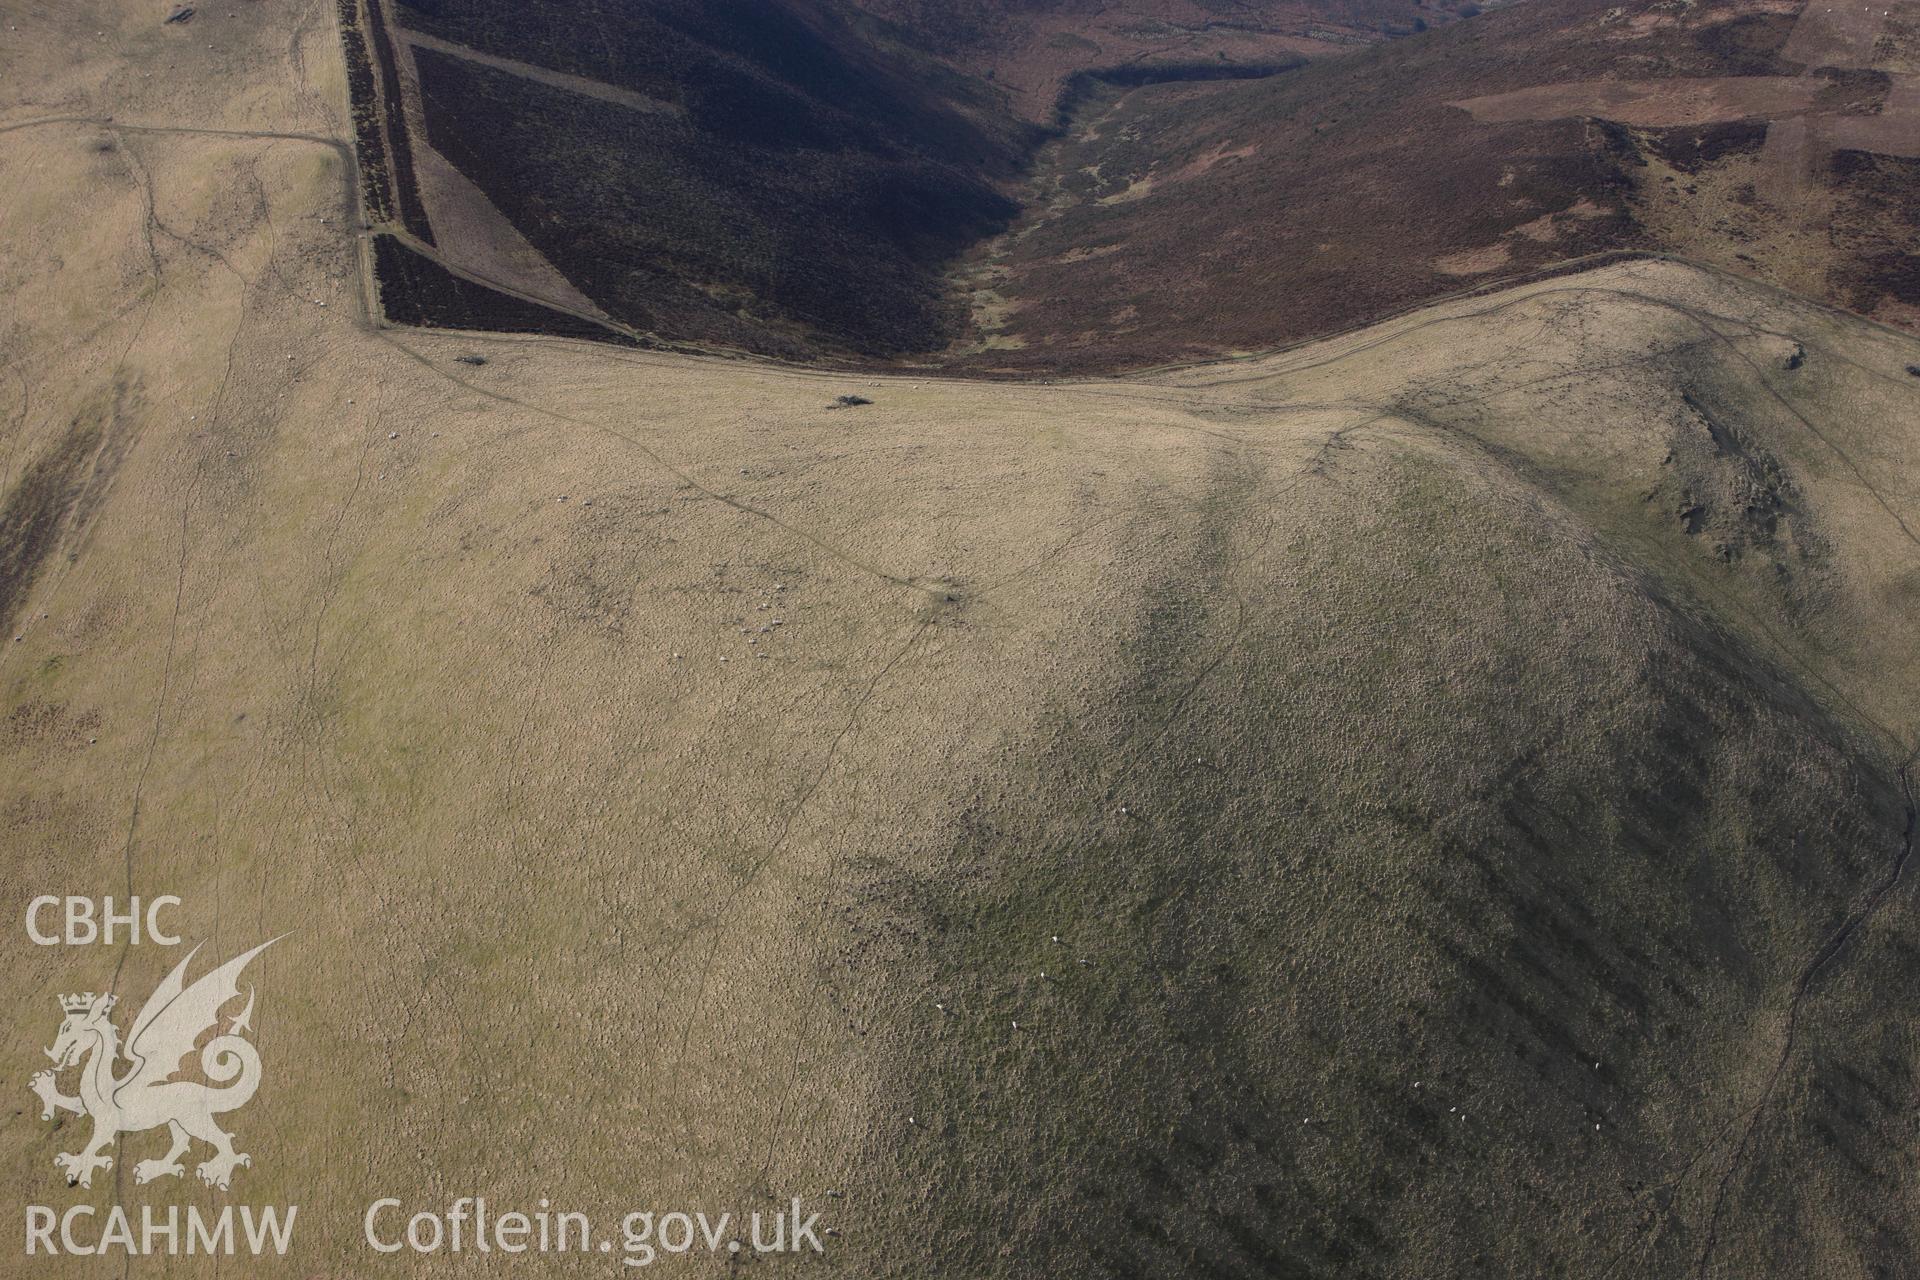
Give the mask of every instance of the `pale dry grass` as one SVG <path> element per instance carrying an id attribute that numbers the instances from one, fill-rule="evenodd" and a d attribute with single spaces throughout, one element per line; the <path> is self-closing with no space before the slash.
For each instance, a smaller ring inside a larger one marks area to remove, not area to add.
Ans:
<path id="1" fill-rule="evenodd" d="M 1293 1266 L 1474 1271 L 1680 1273 L 1703 1251 L 1748 1275 L 1772 1214 L 1802 1214 L 1806 1255 L 1857 1262 L 1873 1183 L 1808 1136 L 1836 1122 L 1871 1169 L 1899 1159 L 1903 1112 L 1826 1121 L 1807 1096 L 1835 1076 L 1912 1069 L 1900 983 L 1913 977 L 1911 904 L 1903 885 L 1813 1000 L 1799 975 L 1898 852 L 1896 766 L 1916 735 L 1920 404 L 1915 342 L 1694 268 L 1642 262 L 1445 305 L 1311 348 L 1125 382 L 1021 385 L 820 374 L 555 341 L 384 330 L 367 322 L 339 152 L 320 142 L 200 130 L 338 136 L 344 112 L 325 10 L 264 1 L 175 30 L 96 4 L 25 15 L 9 68 L 38 57 L 58 106 L 20 102 L 0 115 L 5 227 L 6 512 L 55 511 L 45 551 L 3 566 L 23 586 L 0 642 L 0 877 L 13 904 L 41 891 L 182 895 L 186 930 L 223 955 L 292 929 L 257 968 L 267 1087 L 237 1119 L 245 1200 L 301 1204 L 298 1256 L 247 1274 L 357 1274 L 359 1213 L 374 1196 L 745 1209 L 842 1187 L 832 1269 L 844 1275 L 1170 1273 L 1151 1232 L 1128 1233 L 1116 1203 L 1166 1226 L 1174 1253 L 1245 1260 L 1246 1229 Z M 0 947 L 16 1063 L 52 1037 L 58 991 L 106 985 L 120 956 L 33 948 L 18 931 Z M 7 1184 L 13 1202 L 67 1203 L 50 1161 L 73 1140 L 37 1120 L 21 1069 Z M 1735 501 L 1703 539 L 1668 510 L 1669 487 L 1744 496 L 1772 484 L 1794 534 L 1762 533 Z M 1766 1169 L 1735 1139 L 1753 1109 L 1780 1118 Z M 176 957 L 148 947 L 125 956 L 125 988 L 142 994 Z M 468 1275 L 468 1259 L 394 1262 L 396 1275 Z M 602 1271 L 599 1258 L 527 1263 L 529 1275 Z M 1778 1169 L 1818 1163 L 1818 1186 L 1787 1185 Z M 1299 1133 L 1302 1117 L 1345 1126 L 1325 1143 Z M 1651 1228 L 1641 1190 L 1672 1174 Z M 1434 1080 L 1434 1116 L 1401 1088 Z"/>

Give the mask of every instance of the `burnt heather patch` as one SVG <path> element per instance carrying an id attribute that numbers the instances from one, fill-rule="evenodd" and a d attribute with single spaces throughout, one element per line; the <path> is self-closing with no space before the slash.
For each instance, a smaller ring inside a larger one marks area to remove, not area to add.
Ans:
<path id="1" fill-rule="evenodd" d="M 1865 129 L 1896 101 L 1888 74 L 1859 66 L 1810 68 L 1785 56 L 1796 14 L 1754 12 L 1747 0 L 1706 0 L 1683 11 L 1600 0 L 1437 10 L 1426 32 L 1396 8 L 1330 0 L 1302 7 L 1315 23 L 1289 23 L 1280 4 L 1130 0 L 1087 12 L 1064 0 L 983 0 L 947 7 L 902 0 L 474 0 L 391 0 L 365 68 L 348 56 L 356 97 L 386 105 L 385 124 L 359 130 L 371 187 L 387 180 L 387 213 L 430 243 L 412 186 L 412 146 L 430 145 L 464 174 L 554 269 L 620 326 L 671 341 L 799 360 L 930 361 L 981 376 L 1103 372 L 1270 348 L 1362 324 L 1469 286 L 1528 277 L 1603 253 L 1655 250 L 1746 272 L 1902 324 L 1919 304 L 1913 228 L 1899 201 L 1902 167 L 1883 158 L 1793 170 L 1767 142 L 1786 82 L 1791 110 Z M 403 155 L 395 48 L 418 74 L 418 131 Z M 1472 106 L 1492 95 L 1524 95 L 1528 113 L 1492 118 Z M 1285 43 L 1294 30 L 1343 31 L 1342 45 Z M 1809 224 L 1801 211 L 1836 202 L 1832 226 Z M 1632 91 L 1593 97 L 1591 85 L 1622 83 Z"/>
<path id="2" fill-rule="evenodd" d="M 459 277 L 389 234 L 374 236 L 375 258 L 383 311 L 394 322 L 425 327 L 470 329 L 483 331 L 535 333 L 639 345 L 637 340 L 610 327 L 513 296 Z"/>
<path id="3" fill-rule="evenodd" d="M 428 142 L 463 171 L 569 281 L 619 321 L 650 332 L 792 358 L 834 352 L 890 357 L 944 346 L 962 322 L 941 280 L 945 264 L 969 244 L 1006 226 L 1017 206 L 995 186 L 1014 175 L 1035 131 L 1005 116 L 992 92 L 919 54 L 879 43 L 825 7 L 668 3 L 584 7 L 537 0 L 531 4 L 404 7 L 405 20 L 442 39 L 649 96 L 665 110 L 630 110 L 439 50 L 416 46 Z"/>

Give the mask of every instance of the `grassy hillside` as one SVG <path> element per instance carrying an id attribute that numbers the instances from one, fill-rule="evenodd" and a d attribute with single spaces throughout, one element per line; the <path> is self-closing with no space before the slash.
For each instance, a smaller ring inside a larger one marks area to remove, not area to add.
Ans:
<path id="1" fill-rule="evenodd" d="M 19 43 L 72 113 L 4 112 L 4 266 L 5 470 L 0 482 L 0 883 L 15 904 L 45 891 L 182 896 L 175 926 L 222 957 L 291 930 L 251 971 L 265 1084 L 234 1125 L 251 1155 L 231 1199 L 302 1206 L 294 1251 L 246 1274 L 297 1277 L 383 1269 L 359 1235 L 375 1197 L 575 1206 L 606 1222 L 633 1208 L 746 1212 L 800 1195 L 836 1232 L 812 1270 L 851 1277 L 1900 1274 L 1920 1232 L 1903 1194 L 1920 1079 L 1907 1000 L 1920 962 L 1912 873 L 1920 592 L 1920 342 L 1714 271 L 1645 261 L 1447 304 L 1291 353 L 1122 380 L 1020 384 L 831 374 L 554 339 L 387 328 L 370 302 L 334 37 L 261 0 L 257 25 L 179 30 L 89 4 L 24 21 Z M 148 991 L 177 959 L 166 947 L 52 949 L 2 938 L 8 1044 L 37 1068 L 68 990 Z M 78 1127 L 41 1122 L 22 1075 L 3 1127 L 16 1204 L 226 1204 L 210 1189 L 130 1181 L 160 1137 L 130 1137 L 112 1176 L 70 1191 L 52 1167 Z M 474 1256 L 393 1260 L 397 1275 L 470 1274 Z M 541 1259 L 542 1274 L 605 1274 L 599 1254 Z M 96 1275 L 102 1258 L 35 1260 L 45 1276 Z M 233 1275 L 233 1261 L 180 1257 L 169 1275 Z"/>
<path id="2" fill-rule="evenodd" d="M 1174 502 L 1131 513 L 1110 588 L 1087 612 L 1116 641 L 1018 740 L 1015 768 L 983 771 L 935 873 L 883 858 L 866 901 L 888 913 L 850 955 L 848 985 L 897 1012 L 892 1092 L 950 1127 L 935 1137 L 882 1135 L 866 1199 L 928 1184 L 957 1274 L 1583 1275 L 1792 1274 L 1896 1259 L 1859 1242 L 1911 1230 L 1879 1197 L 1903 1167 L 1911 1050 L 1871 1009 L 1896 1007 L 1915 955 L 1879 912 L 1912 847 L 1909 737 L 1878 719 L 1912 703 L 1911 659 L 1897 688 L 1829 679 L 1899 623 L 1840 585 L 1867 569 L 1833 539 L 1851 520 L 1813 494 L 1814 476 L 1845 463 L 1797 422 L 1816 377 L 1913 406 L 1914 391 L 1843 366 L 1845 347 L 1816 346 L 1789 378 L 1781 340 L 1758 333 L 1706 352 L 1674 294 L 1599 277 L 1395 341 L 1301 379 L 1250 376 L 1231 393 L 1271 405 L 1393 389 L 1371 419 L 1356 413 L 1311 451 L 1282 452 L 1274 407 L 1219 407 L 1219 427 L 1242 448 Z M 1900 615 L 1914 606 L 1913 543 L 1885 513 L 1871 524 L 1904 569 L 1889 571 Z M 1670 502 L 1659 477 L 1683 468 L 1709 512 Z M 1785 516 L 1762 503 L 1754 468 L 1783 478 Z M 1696 520 L 1726 521 L 1754 538 L 1716 540 Z M 933 1013 L 901 991 L 941 993 L 956 1013 Z M 1403 382 L 1386 373 L 1396 357 L 1422 366 Z"/>

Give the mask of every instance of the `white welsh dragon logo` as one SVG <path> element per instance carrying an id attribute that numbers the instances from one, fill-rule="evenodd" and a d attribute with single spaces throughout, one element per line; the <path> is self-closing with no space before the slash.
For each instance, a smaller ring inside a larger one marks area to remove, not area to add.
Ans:
<path id="1" fill-rule="evenodd" d="M 205 1031 L 217 1029 L 221 1008 L 239 995 L 238 977 L 248 963 L 278 939 L 274 938 L 185 986 L 184 974 L 198 946 L 161 982 L 134 1020 L 124 1050 L 131 1067 L 116 1077 L 115 1065 L 122 1053 L 118 1033 L 110 1016 L 118 998 L 107 993 L 61 996 L 64 1019 L 54 1045 L 46 1051 L 56 1067 L 36 1073 L 29 1083 L 43 1103 L 42 1119 L 52 1119 L 57 1109 L 91 1117 L 95 1126 L 85 1150 L 53 1158 L 71 1185 L 89 1186 L 94 1171 L 112 1168 L 113 1158 L 105 1153 L 119 1135 L 168 1126 L 172 1145 L 163 1158 L 142 1160 L 134 1166 L 137 1183 L 184 1173 L 180 1159 L 195 1137 L 215 1148 L 213 1156 L 197 1166 L 199 1179 L 225 1191 L 237 1166 L 252 1164 L 250 1156 L 235 1151 L 232 1138 L 215 1123 L 214 1116 L 240 1108 L 252 1098 L 262 1077 L 259 1054 L 241 1034 L 250 1030 L 254 999 L 250 990 L 244 1009 L 199 1050 L 200 1071 L 221 1087 L 172 1078 Z M 82 1063 L 77 1098 L 60 1094 L 55 1074 Z"/>

